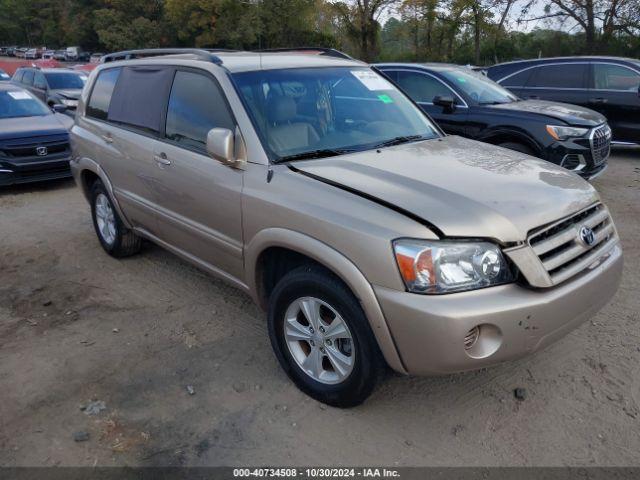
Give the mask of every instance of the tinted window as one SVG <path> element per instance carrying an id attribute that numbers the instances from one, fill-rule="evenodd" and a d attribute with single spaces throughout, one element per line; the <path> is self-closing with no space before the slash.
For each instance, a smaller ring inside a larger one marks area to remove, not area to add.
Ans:
<path id="1" fill-rule="evenodd" d="M 559 64 L 557 65 L 547 65 L 534 68 L 530 79 L 527 85 L 529 87 L 560 88 L 585 88 L 585 76 L 587 69 L 587 64 Z"/>
<path id="2" fill-rule="evenodd" d="M 108 120 L 155 133 L 160 131 L 162 120 L 173 75 L 173 69 L 163 67 L 143 66 L 139 67 L 127 67 L 123 68 L 114 91 L 108 114 Z"/>
<path id="3" fill-rule="evenodd" d="M 397 84 L 416 102 L 432 103 L 435 96 L 448 96 L 455 97 L 450 89 L 445 86 L 442 82 L 428 75 L 422 73 L 405 71 L 397 71 Z"/>
<path id="4" fill-rule="evenodd" d="M 120 68 L 115 68 L 102 71 L 99 75 L 94 85 L 89 102 L 86 109 L 86 114 L 91 117 L 106 120 L 112 95 L 114 89 L 121 70 Z"/>
<path id="5" fill-rule="evenodd" d="M 522 71 L 511 76 L 503 81 L 499 82 L 503 85 L 507 87 L 524 87 L 526 86 L 533 69 L 529 69 Z"/>
<path id="6" fill-rule="evenodd" d="M 22 78 L 24 74 L 24 70 L 17 70 L 14 75 L 12 79 L 13 81 L 17 82 L 21 82 Z"/>
<path id="7" fill-rule="evenodd" d="M 189 72 L 178 71 L 175 76 L 168 105 L 166 125 L 166 137 L 187 147 L 205 149 L 207 132 L 213 128 L 225 128 L 233 130 L 235 125 L 227 106 L 222 93 L 216 83 L 210 78 L 203 75 Z"/>
<path id="8" fill-rule="evenodd" d="M 34 75 L 34 71 L 32 70 L 26 70 L 24 73 L 22 80 L 22 83 L 28 85 L 32 85 L 33 83 Z"/>
<path id="9" fill-rule="evenodd" d="M 638 91 L 640 84 L 640 74 L 621 66 L 609 64 L 601 64 L 593 63 L 594 85 L 595 89 L 617 90 L 624 91 Z"/>
<path id="10" fill-rule="evenodd" d="M 85 83 L 86 77 L 81 74 L 69 72 L 56 72 L 54 73 L 47 73 L 46 78 L 51 89 L 82 89 Z"/>
<path id="11" fill-rule="evenodd" d="M 36 72 L 34 78 L 34 87 L 42 89 L 46 89 L 47 86 L 44 75 L 40 72 Z"/>

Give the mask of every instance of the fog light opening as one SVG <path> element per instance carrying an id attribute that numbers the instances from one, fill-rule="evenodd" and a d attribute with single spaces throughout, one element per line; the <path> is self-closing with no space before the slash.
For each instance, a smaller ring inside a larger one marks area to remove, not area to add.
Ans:
<path id="1" fill-rule="evenodd" d="M 464 338 L 464 345 L 465 353 L 472 358 L 479 359 L 487 358 L 497 352 L 501 345 L 503 339 L 501 330 L 497 326 L 490 324 L 481 324 L 474 327 L 468 331 Z"/>

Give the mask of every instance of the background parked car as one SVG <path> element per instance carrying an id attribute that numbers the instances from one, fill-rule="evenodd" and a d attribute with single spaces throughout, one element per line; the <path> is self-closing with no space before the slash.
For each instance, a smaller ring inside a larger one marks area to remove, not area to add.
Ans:
<path id="1" fill-rule="evenodd" d="M 54 53 L 53 58 L 54 60 L 61 61 L 66 61 L 66 51 L 64 50 L 56 50 Z"/>
<path id="2" fill-rule="evenodd" d="M 75 46 L 67 47 L 65 52 L 65 56 L 67 61 L 89 61 L 89 54 L 83 51 L 81 47 Z"/>
<path id="3" fill-rule="evenodd" d="M 7 185 L 67 177 L 71 175 L 69 163 L 70 151 L 68 132 L 74 121 L 67 116 L 60 115 L 52 110 L 28 91 L 10 83 L 0 83 L 0 185 Z"/>
<path id="4" fill-rule="evenodd" d="M 591 108 L 606 116 L 613 131 L 613 143 L 623 143 L 640 144 L 640 60 L 611 57 L 563 57 L 520 61 L 496 65 L 487 69 L 487 75 L 519 96 L 527 98 L 562 101 Z"/>
<path id="5" fill-rule="evenodd" d="M 90 63 L 95 64 L 99 63 L 103 55 L 104 57 L 104 53 L 92 53 L 90 57 Z"/>
<path id="6" fill-rule="evenodd" d="M 53 60 L 54 58 L 54 53 L 56 53 L 52 50 L 47 50 L 42 53 L 42 59 L 45 60 Z"/>
<path id="7" fill-rule="evenodd" d="M 86 81 L 86 76 L 70 69 L 27 67 L 21 67 L 15 72 L 12 82 L 26 88 L 49 106 L 60 104 L 65 106 L 70 114 L 75 112 L 82 89 Z"/>
<path id="8" fill-rule="evenodd" d="M 0 70 L 0 82 L 7 82 L 11 80 L 11 78 L 9 74 L 5 71 L 1 69 Z"/>
<path id="9" fill-rule="evenodd" d="M 606 118 L 597 112 L 579 106 L 536 100 L 522 100 L 485 76 L 466 67 L 441 64 L 382 64 L 377 67 L 397 84 L 436 121 L 446 133 L 459 135 L 494 144 L 525 153 L 556 163 L 587 178 L 591 178 L 604 170 L 610 149 L 610 130 L 606 123 Z"/>
<path id="10" fill-rule="evenodd" d="M 22 48 L 17 48 L 15 51 L 15 57 L 20 58 L 25 58 L 26 53 L 28 49 L 26 48 L 24 48 L 20 47 Z"/>

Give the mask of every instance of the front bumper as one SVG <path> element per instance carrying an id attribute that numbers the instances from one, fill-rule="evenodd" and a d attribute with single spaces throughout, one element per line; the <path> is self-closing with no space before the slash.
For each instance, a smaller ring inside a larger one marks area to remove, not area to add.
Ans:
<path id="1" fill-rule="evenodd" d="M 592 179 L 602 174 L 607 167 L 610 153 L 611 139 L 610 129 L 607 139 L 595 139 L 595 132 L 609 128 L 604 124 L 591 130 L 588 138 L 574 138 L 562 141 L 555 141 L 544 149 L 542 157 L 551 162 L 573 171 L 587 180 Z"/>
<path id="2" fill-rule="evenodd" d="M 37 182 L 71 177 L 71 172 L 68 157 L 51 159 L 25 162 L 10 162 L 0 158 L 0 186 Z"/>
<path id="3" fill-rule="evenodd" d="M 556 287 L 545 289 L 533 289 L 513 284 L 441 296 L 427 296 L 373 286 L 404 365 L 410 374 L 423 375 L 445 374 L 481 368 L 518 358 L 541 349 L 558 339 L 594 315 L 614 296 L 620 282 L 623 262 L 621 249 L 618 243 L 611 251 L 606 260 L 575 278 Z M 471 350 L 465 350 L 464 340 L 470 330 L 481 324 L 479 339 Z"/>

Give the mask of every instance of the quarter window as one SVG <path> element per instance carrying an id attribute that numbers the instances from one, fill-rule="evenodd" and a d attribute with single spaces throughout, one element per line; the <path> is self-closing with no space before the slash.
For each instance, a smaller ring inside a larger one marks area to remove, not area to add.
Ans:
<path id="1" fill-rule="evenodd" d="M 17 70 L 15 74 L 14 75 L 12 80 L 16 82 L 22 82 L 22 78 L 24 74 L 24 70 Z"/>
<path id="2" fill-rule="evenodd" d="M 628 91 L 638 92 L 640 86 L 640 74 L 630 69 L 618 65 L 606 64 L 599 64 L 597 63 L 593 65 L 594 85 L 595 89 L 609 90 Z"/>
<path id="3" fill-rule="evenodd" d="M 453 96 L 453 92 L 440 81 L 433 77 L 422 73 L 405 71 L 398 71 L 397 83 L 415 102 L 432 103 L 436 96 Z"/>
<path id="4" fill-rule="evenodd" d="M 121 70 L 119 67 L 101 71 L 94 85 L 87 107 L 86 112 L 87 116 L 102 120 L 106 120 L 107 118 L 112 95 L 114 89 Z"/>
<path id="5" fill-rule="evenodd" d="M 511 76 L 500 82 L 500 84 L 506 87 L 526 87 L 530 76 L 531 77 L 532 69 L 527 69 Z"/>
<path id="6" fill-rule="evenodd" d="M 533 69 L 532 75 L 527 85 L 529 87 L 558 88 L 585 88 L 585 78 L 587 70 L 587 64 L 568 64 L 544 65 Z"/>
<path id="7" fill-rule="evenodd" d="M 22 83 L 29 86 L 33 84 L 34 75 L 34 71 L 32 70 L 26 70 L 22 79 Z"/>
<path id="8" fill-rule="evenodd" d="M 218 85 L 210 78 L 204 75 L 183 71 L 178 71 L 175 76 L 169 100 L 166 123 L 166 138 L 187 147 L 201 150 L 205 149 L 207 133 L 213 128 L 226 128 L 233 131 L 235 124 L 226 104 L 223 94 Z"/>

